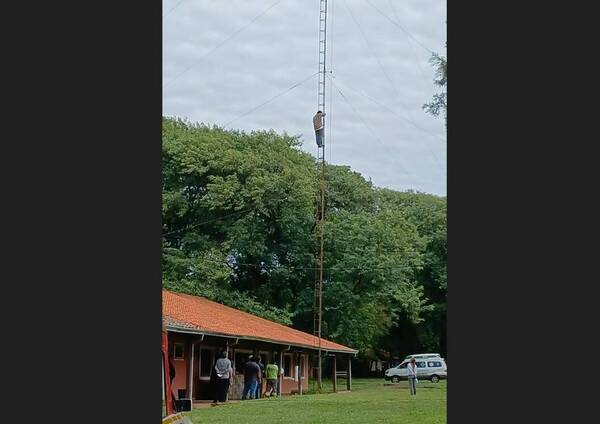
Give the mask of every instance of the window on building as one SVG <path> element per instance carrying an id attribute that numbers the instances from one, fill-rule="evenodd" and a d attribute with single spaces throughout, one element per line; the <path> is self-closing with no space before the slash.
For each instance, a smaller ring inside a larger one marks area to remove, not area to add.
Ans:
<path id="1" fill-rule="evenodd" d="M 260 358 L 261 356 L 262 363 L 265 367 L 271 360 L 271 356 L 269 352 L 265 351 L 260 351 L 259 354 Z"/>
<path id="2" fill-rule="evenodd" d="M 238 374 L 243 374 L 245 365 L 248 360 L 249 356 L 253 353 L 249 351 L 240 351 L 236 350 L 235 353 L 235 373 Z"/>
<path id="3" fill-rule="evenodd" d="M 200 364 L 199 369 L 200 373 L 200 377 L 210 377 L 212 370 L 212 366 L 214 362 L 214 351 L 207 349 L 200 349 Z"/>
<path id="4" fill-rule="evenodd" d="M 283 362 L 284 377 L 293 377 L 292 364 L 292 355 L 290 354 L 284 354 Z"/>
<path id="5" fill-rule="evenodd" d="M 299 373 L 300 373 L 301 378 L 305 378 L 305 355 L 300 355 Z"/>
<path id="6" fill-rule="evenodd" d="M 184 343 L 174 343 L 173 348 L 173 359 L 178 360 L 183 360 L 184 358 L 185 353 L 184 348 L 185 347 Z"/>

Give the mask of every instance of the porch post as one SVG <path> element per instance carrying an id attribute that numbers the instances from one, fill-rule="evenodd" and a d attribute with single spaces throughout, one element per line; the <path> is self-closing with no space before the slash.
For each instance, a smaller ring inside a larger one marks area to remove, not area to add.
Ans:
<path id="1" fill-rule="evenodd" d="M 188 389 L 187 396 L 189 399 L 193 399 L 193 375 L 194 353 L 194 347 L 195 343 L 193 341 L 191 344 L 191 354 L 189 360 L 189 365 L 188 370 L 189 368 L 188 379 Z"/>
<path id="2" fill-rule="evenodd" d="M 231 388 L 235 387 L 235 383 L 234 385 L 236 375 L 235 368 L 236 370 L 235 357 L 235 349 L 233 346 L 230 350 L 229 345 L 227 341 L 227 345 L 228 357 L 232 365 L 232 369 L 230 375 L 230 385 L 226 395 L 226 400 L 229 401 L 229 394 L 234 390 Z"/>
<path id="3" fill-rule="evenodd" d="M 333 357 L 333 392 L 336 393 L 337 391 L 337 365 L 336 363 L 337 355 L 334 354 Z"/>
<path id="4" fill-rule="evenodd" d="M 351 364 L 352 355 L 348 353 L 347 377 L 347 390 L 350 391 L 351 391 L 352 386 L 351 379 L 352 379 Z"/>
<path id="5" fill-rule="evenodd" d="M 253 354 L 255 362 L 258 363 L 258 361 L 259 349 L 255 346 L 253 350 Z M 262 397 L 262 386 L 260 391 L 261 393 L 261 399 Z M 257 382 L 257 390 L 258 388 L 259 384 L 262 384 Z M 260 376 L 258 377 L 262 379 L 262 376 Z"/>
<path id="6" fill-rule="evenodd" d="M 297 361 L 298 367 L 297 366 L 298 374 L 297 372 L 298 382 L 298 394 L 302 396 L 302 369 L 301 358 L 301 354 L 298 352 L 296 356 L 297 357 Z"/>
<path id="7" fill-rule="evenodd" d="M 280 349 L 279 356 L 280 372 L 278 378 L 277 392 L 278 396 L 282 395 L 283 375 L 284 364 L 283 359 L 283 351 L 281 350 Z"/>

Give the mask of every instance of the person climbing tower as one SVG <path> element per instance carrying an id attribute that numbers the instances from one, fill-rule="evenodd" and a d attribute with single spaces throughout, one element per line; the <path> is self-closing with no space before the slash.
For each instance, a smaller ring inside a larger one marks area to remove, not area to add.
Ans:
<path id="1" fill-rule="evenodd" d="M 317 145 L 320 149 L 323 145 L 324 141 L 324 118 L 326 114 L 319 110 L 313 118 L 313 124 L 315 131 Z"/>

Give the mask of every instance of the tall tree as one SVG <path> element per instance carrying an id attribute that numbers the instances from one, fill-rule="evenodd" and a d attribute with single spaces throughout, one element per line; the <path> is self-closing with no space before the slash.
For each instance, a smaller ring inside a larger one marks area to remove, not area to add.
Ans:
<path id="1" fill-rule="evenodd" d="M 315 271 L 315 218 L 318 193 L 318 165 L 315 158 L 301 150 L 299 138 L 270 131 L 240 132 L 165 117 L 163 121 L 162 215 L 163 231 L 163 285 L 170 289 L 198 295 L 307 331 L 312 332 L 313 294 Z M 439 335 L 438 320 L 444 317 L 434 309 L 442 304 L 445 287 L 445 199 L 432 196 L 378 189 L 347 166 L 327 165 L 327 202 L 325 237 L 324 336 L 363 350 L 382 346 L 381 340 L 405 327 L 418 334 L 418 342 L 428 347 Z"/>
<path id="2" fill-rule="evenodd" d="M 416 324 L 407 317 L 401 315 L 394 327 L 390 329 L 390 337 L 383 341 L 389 351 L 394 351 L 400 356 L 410 353 L 415 350 L 427 350 L 446 354 L 447 257 L 447 205 L 446 198 L 421 193 L 401 192 L 386 189 L 382 189 L 378 191 L 380 204 L 383 209 L 397 208 L 403 211 L 407 219 L 414 224 L 420 237 L 424 239 L 423 260 L 423 267 L 417 271 L 417 279 L 430 305 L 422 314 L 422 321 Z"/>
<path id="3" fill-rule="evenodd" d="M 310 259 L 311 244 L 310 227 L 313 222 L 316 180 L 313 158 L 298 149 L 298 140 L 294 137 L 261 131 L 248 134 L 184 122 L 166 118 L 163 122 L 163 268 L 167 285 L 188 290 L 225 302 L 235 301 L 234 306 L 245 309 L 252 304 L 251 312 L 289 323 L 291 314 L 286 310 L 302 284 L 297 274 L 290 271 Z"/>

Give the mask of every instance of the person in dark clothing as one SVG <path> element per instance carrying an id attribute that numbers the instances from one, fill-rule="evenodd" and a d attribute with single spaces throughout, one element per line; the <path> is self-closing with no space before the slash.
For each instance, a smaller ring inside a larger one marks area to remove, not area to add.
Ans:
<path id="1" fill-rule="evenodd" d="M 250 355 L 247 362 L 244 366 L 244 387 L 242 396 L 242 400 L 250 399 L 254 399 L 256 391 L 257 384 L 261 382 L 261 369 L 255 361 L 254 357 Z"/>
<path id="2" fill-rule="evenodd" d="M 255 395 L 255 399 L 261 399 L 262 397 L 262 382 L 264 378 L 264 363 L 263 365 L 262 360 L 261 355 L 257 356 L 257 365 L 259 366 L 260 370 L 260 379 L 257 383 L 257 386 Z"/>

